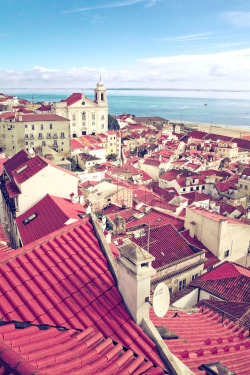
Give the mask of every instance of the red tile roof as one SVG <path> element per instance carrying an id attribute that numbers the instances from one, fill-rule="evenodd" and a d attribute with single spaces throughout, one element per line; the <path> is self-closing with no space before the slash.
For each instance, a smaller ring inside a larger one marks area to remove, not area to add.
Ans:
<path id="1" fill-rule="evenodd" d="M 142 218 L 140 219 L 135 219 L 127 223 L 127 229 L 130 228 L 137 226 L 148 226 L 149 221 L 152 229 L 154 226 L 159 227 L 163 225 L 170 224 L 172 224 L 174 228 L 179 229 L 183 228 L 184 224 L 184 219 L 177 216 L 171 213 L 163 213 L 153 209 Z"/>
<path id="2" fill-rule="evenodd" d="M 28 375 L 37 374 L 51 374 L 55 375 L 74 374 L 116 374 L 120 373 L 129 374 L 149 374 L 164 374 L 164 371 L 159 368 L 154 368 L 153 364 L 149 361 L 145 360 L 142 356 L 136 357 L 132 351 L 124 349 L 120 344 L 117 344 L 109 338 L 105 338 L 100 332 L 94 330 L 92 327 L 81 331 L 75 330 L 59 331 L 55 328 L 50 328 L 44 331 L 37 326 L 29 326 L 25 328 L 16 329 L 13 323 L 0 327 L 0 353 L 1 365 L 0 372 L 6 374 L 15 373 Z"/>
<path id="3" fill-rule="evenodd" d="M 72 150 L 84 148 L 86 146 L 82 144 L 82 143 L 77 140 L 73 138 L 71 138 L 71 148 Z"/>
<path id="4" fill-rule="evenodd" d="M 18 184 L 22 184 L 23 183 L 46 167 L 47 167 L 47 163 L 39 156 L 34 156 L 36 157 L 30 159 L 24 164 L 12 170 L 12 172 L 14 179 Z"/>
<path id="5" fill-rule="evenodd" d="M 28 162 L 31 157 L 26 150 L 22 150 L 9 159 L 4 163 L 4 167 L 10 178 L 14 178 L 13 177 L 12 171 L 16 169 L 25 163 Z"/>
<path id="6" fill-rule="evenodd" d="M 155 345 L 133 321 L 125 307 L 114 280 L 109 271 L 106 259 L 103 255 L 89 219 L 85 218 L 24 247 L 5 254 L 0 254 L 0 315 L 5 322 L 13 320 L 35 324 L 46 324 L 52 326 L 85 330 L 90 327 L 101 333 L 104 337 L 108 337 L 129 349 L 158 365 L 163 366 L 156 350 Z"/>
<path id="7" fill-rule="evenodd" d="M 187 257 L 194 255 L 195 253 L 185 240 L 170 223 L 157 228 L 153 228 L 150 230 L 149 247 L 149 252 L 156 258 L 152 263 L 153 268 L 157 269 L 165 266 L 169 264 L 174 262 L 179 261 Z M 131 237 L 130 240 L 134 242 L 141 247 L 147 250 L 148 238 L 148 232 L 145 232 L 145 235 L 141 236 L 138 238 Z"/>
<path id="8" fill-rule="evenodd" d="M 5 185 L 8 192 L 10 198 L 13 198 L 19 195 L 20 193 L 21 195 L 21 192 L 14 181 L 7 181 Z"/>
<path id="9" fill-rule="evenodd" d="M 1 158 L 0 159 L 0 177 L 2 175 L 3 171 L 3 165 L 8 159 L 5 157 Z"/>
<path id="10" fill-rule="evenodd" d="M 230 262 L 224 262 L 211 271 L 203 275 L 197 279 L 191 282 L 191 285 L 198 287 L 210 293 L 215 295 L 220 298 L 228 301 L 243 302 L 250 302 L 250 270 Z"/>
<path id="11" fill-rule="evenodd" d="M 55 114 L 31 114 L 29 115 L 23 115 L 19 116 L 17 120 L 20 122 L 27 122 L 44 121 L 69 121 L 69 119 L 63 117 Z"/>
<path id="12" fill-rule="evenodd" d="M 237 189 L 237 187 L 231 183 L 226 181 L 224 182 L 219 182 L 215 184 L 215 185 L 219 192 L 223 192 L 228 191 L 228 190 L 234 188 L 232 189 Z"/>
<path id="13" fill-rule="evenodd" d="M 83 99 L 83 101 L 87 101 L 91 102 L 95 104 L 96 103 L 92 101 L 84 96 L 82 98 L 82 94 L 80 93 L 73 93 L 71 96 L 64 100 L 61 100 L 61 102 L 66 102 L 68 107 L 69 106 L 70 106 L 80 100 Z"/>
<path id="14" fill-rule="evenodd" d="M 206 200 L 210 200 L 211 198 L 211 197 L 205 194 L 197 192 L 189 192 L 191 193 L 182 194 L 182 198 L 183 197 L 188 199 L 188 205 L 192 204 L 194 202 L 198 202 Z"/>
<path id="15" fill-rule="evenodd" d="M 250 364 L 249 360 L 250 354 L 250 342 L 248 336 L 248 332 L 242 328 L 227 319 L 222 323 L 222 317 L 209 309 L 205 309 L 203 314 L 201 311 L 187 314 L 179 311 L 175 318 L 175 311 L 170 311 L 162 318 L 156 317 L 151 308 L 150 317 L 155 326 L 163 326 L 179 337 L 176 339 L 168 340 L 164 340 L 171 351 L 176 356 L 197 375 L 205 375 L 205 372 L 198 369 L 202 364 L 211 363 L 219 361 L 229 369 L 239 375 L 246 375 L 250 373 Z"/>
<path id="16" fill-rule="evenodd" d="M 16 221 L 21 238 L 24 246 L 25 245 L 51 233 L 65 226 L 65 223 L 70 219 L 74 219 L 79 220 L 80 218 L 78 215 L 84 214 L 83 207 L 80 203 L 74 203 L 68 199 L 48 195 L 42 199 L 36 204 L 29 209 L 24 213 L 16 218 Z M 27 224 L 23 222 L 28 218 L 35 213 L 37 216 Z"/>
<path id="17" fill-rule="evenodd" d="M 240 221 L 236 219 L 231 219 L 233 218 L 226 217 L 218 213 L 209 211 L 201 207 L 192 207 L 192 206 L 188 208 L 204 216 L 209 218 L 214 221 L 226 221 L 230 224 L 246 225 Z"/>
<path id="18" fill-rule="evenodd" d="M 0 118 L 8 119 L 12 119 L 15 118 L 15 112 L 5 112 L 7 113 L 2 113 L 0 114 Z"/>

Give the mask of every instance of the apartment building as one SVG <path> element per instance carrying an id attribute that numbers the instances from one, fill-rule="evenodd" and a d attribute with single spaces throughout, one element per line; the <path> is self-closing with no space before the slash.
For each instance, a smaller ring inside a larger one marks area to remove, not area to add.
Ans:
<path id="1" fill-rule="evenodd" d="M 34 150 L 38 147 L 50 146 L 56 151 L 63 153 L 65 157 L 69 154 L 71 149 L 70 144 L 70 128 L 68 119 L 54 114 L 38 114 L 18 115 L 13 113 L 6 118 L 6 114 L 0 115 L 0 146 L 7 156 L 11 156 L 23 149 L 27 150 L 32 149 Z"/>

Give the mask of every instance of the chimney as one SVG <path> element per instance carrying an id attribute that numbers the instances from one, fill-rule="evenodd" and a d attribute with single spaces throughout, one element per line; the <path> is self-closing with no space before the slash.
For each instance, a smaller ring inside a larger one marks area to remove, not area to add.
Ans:
<path id="1" fill-rule="evenodd" d="M 191 225 L 189 230 L 189 234 L 191 238 L 194 238 L 195 234 L 195 231 L 196 223 L 192 221 L 193 222 L 190 222 Z"/>
<path id="2" fill-rule="evenodd" d="M 120 252 L 118 260 L 118 287 L 126 306 L 130 313 L 134 321 L 137 325 L 141 325 L 143 318 L 149 318 L 149 303 L 144 301 L 150 296 L 150 284 L 151 276 L 155 274 L 155 271 L 152 267 L 152 263 L 155 259 L 152 255 L 128 239 L 123 239 L 124 244 L 118 247 Z"/>

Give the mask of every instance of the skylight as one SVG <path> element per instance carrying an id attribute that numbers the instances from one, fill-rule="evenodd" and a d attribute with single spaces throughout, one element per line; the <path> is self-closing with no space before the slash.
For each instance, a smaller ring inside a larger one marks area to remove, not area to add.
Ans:
<path id="1" fill-rule="evenodd" d="M 18 174 L 25 170 L 27 167 L 28 169 L 28 165 L 25 165 L 19 169 L 14 173 L 17 174 Z"/>
<path id="2" fill-rule="evenodd" d="M 33 220 L 38 216 L 36 213 L 34 213 L 28 217 L 24 220 L 23 219 L 23 224 L 26 225 Z"/>

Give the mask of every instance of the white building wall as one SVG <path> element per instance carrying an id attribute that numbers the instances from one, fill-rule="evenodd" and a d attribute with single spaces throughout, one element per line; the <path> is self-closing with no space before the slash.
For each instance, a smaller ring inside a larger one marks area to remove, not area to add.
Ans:
<path id="1" fill-rule="evenodd" d="M 71 193 L 74 193 L 77 197 L 78 193 L 77 185 L 78 187 L 78 178 L 74 176 L 55 167 L 49 165 L 43 169 L 36 174 L 31 178 L 21 184 L 21 188 L 22 194 L 19 195 L 18 200 L 18 210 L 16 214 L 18 216 L 31 207 L 39 201 L 48 194 L 49 194 L 69 199 Z"/>

